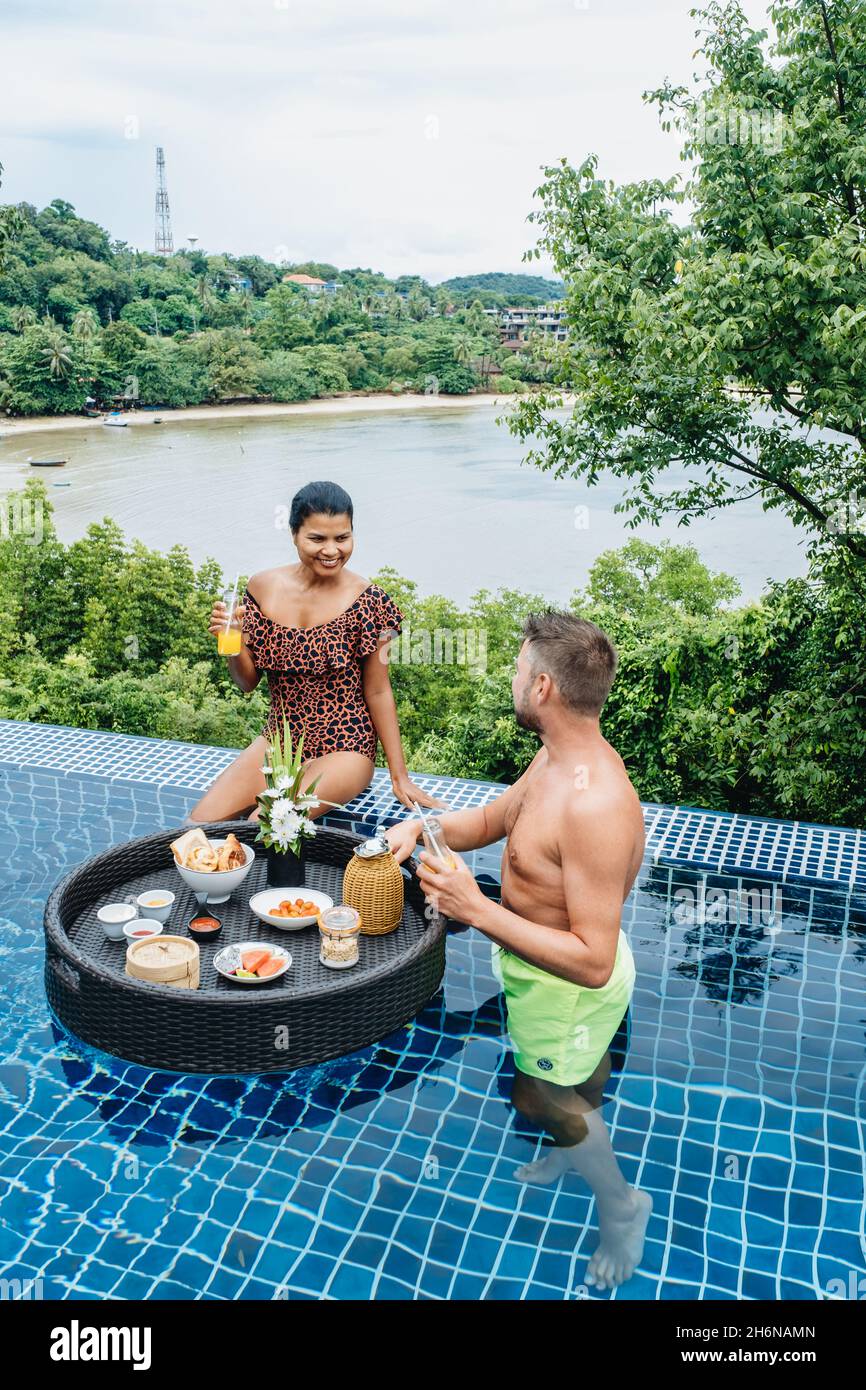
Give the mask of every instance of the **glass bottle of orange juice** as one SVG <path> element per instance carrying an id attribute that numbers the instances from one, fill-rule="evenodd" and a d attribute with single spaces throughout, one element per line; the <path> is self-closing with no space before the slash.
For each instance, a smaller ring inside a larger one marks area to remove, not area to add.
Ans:
<path id="1" fill-rule="evenodd" d="M 234 588 L 228 589 L 223 593 L 223 601 L 227 610 L 225 623 L 218 634 L 218 654 L 224 656 L 238 655 L 241 650 L 242 636 L 241 625 L 237 615 L 237 584 Z"/>
<path id="2" fill-rule="evenodd" d="M 422 814 L 422 835 L 425 848 L 429 855 L 442 862 L 450 869 L 456 868 L 456 862 L 452 852 L 446 841 L 440 818 Z M 434 873 L 436 869 L 435 864 L 431 864 L 430 868 Z"/>

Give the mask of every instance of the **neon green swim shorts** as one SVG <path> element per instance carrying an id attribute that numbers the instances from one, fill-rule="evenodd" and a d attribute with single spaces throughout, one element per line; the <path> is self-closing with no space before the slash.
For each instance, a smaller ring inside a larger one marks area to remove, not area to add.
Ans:
<path id="1" fill-rule="evenodd" d="M 493 970 L 505 990 L 508 1028 L 514 1045 L 516 1067 L 529 1075 L 563 1085 L 578 1085 L 593 1074 L 606 1052 L 629 1005 L 633 991 L 636 970 L 627 938 L 620 932 L 615 963 L 610 979 L 598 989 L 578 986 L 530 964 L 493 942 L 492 956 Z"/>

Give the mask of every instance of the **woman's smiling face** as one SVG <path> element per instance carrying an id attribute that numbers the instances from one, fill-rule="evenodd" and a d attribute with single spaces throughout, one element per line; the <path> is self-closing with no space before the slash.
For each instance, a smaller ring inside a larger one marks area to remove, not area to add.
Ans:
<path id="1" fill-rule="evenodd" d="M 346 564 L 352 553 L 354 541 L 351 520 L 346 513 L 332 516 L 324 513 L 314 513 L 307 517 L 293 537 L 301 563 L 318 575 L 335 574 Z"/>

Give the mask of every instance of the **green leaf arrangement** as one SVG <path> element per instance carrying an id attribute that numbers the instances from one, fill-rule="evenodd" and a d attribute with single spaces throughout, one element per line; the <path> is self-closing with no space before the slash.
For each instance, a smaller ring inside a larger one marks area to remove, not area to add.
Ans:
<path id="1" fill-rule="evenodd" d="M 256 840 L 278 852 L 300 854 L 304 838 L 316 834 L 316 826 L 308 812 L 319 803 L 314 792 L 321 778 L 317 778 L 302 791 L 304 734 L 300 735 L 297 745 L 293 747 L 289 721 L 285 718 L 268 743 L 266 761 L 262 769 L 266 782 L 265 790 L 256 797 L 259 810 L 259 828 Z"/>

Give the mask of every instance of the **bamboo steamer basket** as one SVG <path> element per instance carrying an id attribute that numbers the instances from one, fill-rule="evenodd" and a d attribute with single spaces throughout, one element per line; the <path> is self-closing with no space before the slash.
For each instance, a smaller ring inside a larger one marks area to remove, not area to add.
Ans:
<path id="1" fill-rule="evenodd" d="M 361 934 L 382 935 L 394 931 L 402 919 L 404 904 L 404 884 L 402 872 L 389 848 L 378 836 L 356 847 L 346 867 L 343 883 L 343 902 L 357 911 L 362 919 Z"/>
<path id="2" fill-rule="evenodd" d="M 199 985 L 200 967 L 200 955 L 198 943 L 192 939 L 173 935 L 160 935 L 135 941 L 129 946 L 126 956 L 125 972 L 128 976 L 150 982 L 165 984 L 180 988 L 197 989 Z"/>

